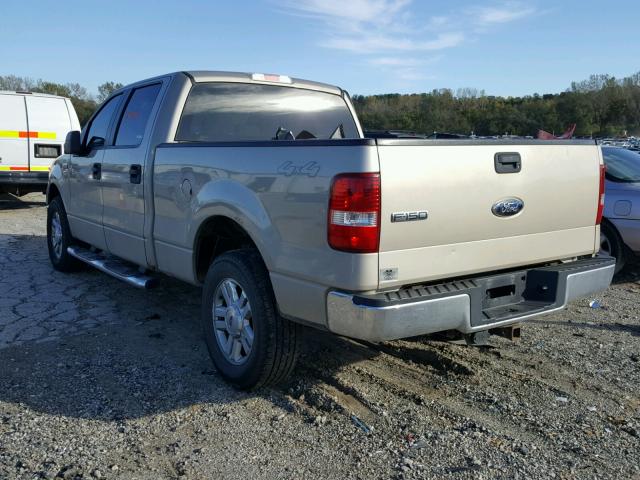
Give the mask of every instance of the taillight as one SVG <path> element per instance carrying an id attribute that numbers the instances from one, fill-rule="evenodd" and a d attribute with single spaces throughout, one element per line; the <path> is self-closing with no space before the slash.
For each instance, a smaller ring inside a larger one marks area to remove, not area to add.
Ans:
<path id="1" fill-rule="evenodd" d="M 606 167 L 603 163 L 600 166 L 599 197 L 599 201 L 596 220 L 596 225 L 600 225 L 603 215 L 605 196 L 605 181 Z"/>
<path id="2" fill-rule="evenodd" d="M 381 192 L 380 173 L 352 173 L 335 176 L 331 188 L 329 207 L 328 230 L 328 241 L 330 246 L 337 250 L 356 253 L 370 253 L 377 252 L 379 247 Z"/>

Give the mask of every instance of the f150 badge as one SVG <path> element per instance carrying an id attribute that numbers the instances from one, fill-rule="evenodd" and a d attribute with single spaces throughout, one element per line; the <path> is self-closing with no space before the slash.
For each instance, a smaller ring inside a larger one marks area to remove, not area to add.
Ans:
<path id="1" fill-rule="evenodd" d="M 498 202 L 493 205 L 491 210 L 494 215 L 500 217 L 510 217 L 516 215 L 522 211 L 524 207 L 524 203 L 521 199 L 517 198 L 509 198 Z"/>
<path id="2" fill-rule="evenodd" d="M 412 212 L 397 212 L 391 214 L 391 223 L 401 222 L 405 222 L 426 220 L 428 217 L 428 211 L 414 211 Z"/>

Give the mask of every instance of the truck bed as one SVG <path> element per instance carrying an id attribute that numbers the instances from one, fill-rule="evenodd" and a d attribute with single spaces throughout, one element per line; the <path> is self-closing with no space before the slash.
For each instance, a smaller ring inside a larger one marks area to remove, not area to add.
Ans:
<path id="1" fill-rule="evenodd" d="M 197 210 L 199 199 L 235 198 L 238 208 L 252 208 L 252 212 L 235 212 L 247 224 L 242 226 L 255 236 L 271 272 L 346 289 L 365 291 L 453 278 L 593 254 L 598 249 L 596 219 L 600 151 L 593 141 L 539 141 L 362 139 L 358 140 L 316 140 L 216 143 L 168 143 L 157 147 L 154 171 L 156 221 L 154 232 L 156 247 L 164 251 L 160 258 L 176 259 L 169 251 L 175 247 L 188 257 L 199 218 L 206 218 L 206 212 Z M 331 250 L 326 242 L 329 193 L 333 176 L 345 172 L 380 172 L 382 189 L 380 253 L 356 255 Z M 495 173 L 495 154 L 504 152 L 520 154 L 521 170 L 516 173 Z M 519 198 L 525 206 L 516 216 L 498 217 L 491 212 L 493 204 L 507 198 Z M 392 216 L 398 212 L 428 212 L 422 221 L 392 222 Z M 176 177 L 189 179 L 194 197 L 188 202 L 180 191 Z M 189 265 L 184 265 L 182 278 L 190 278 Z M 387 279 L 384 272 L 393 272 Z"/>

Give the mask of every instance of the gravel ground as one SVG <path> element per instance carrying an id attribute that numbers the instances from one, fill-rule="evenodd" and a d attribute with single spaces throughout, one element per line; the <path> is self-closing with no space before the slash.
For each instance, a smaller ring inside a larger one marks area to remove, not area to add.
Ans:
<path id="1" fill-rule="evenodd" d="M 198 328 L 200 290 L 164 277 L 159 288 L 145 293 L 93 270 L 71 275 L 54 272 L 48 261 L 45 239 L 46 209 L 41 195 L 31 195 L 19 200 L 0 199 L 0 478 L 138 478 L 358 478 L 639 478 L 640 428 L 640 263 L 632 264 L 615 279 L 615 284 L 598 298 L 603 307 L 593 310 L 586 299 L 572 304 L 567 310 L 524 324 L 520 343 L 493 336 L 491 347 L 466 347 L 431 338 L 368 345 L 313 331 L 306 332 L 305 353 L 289 384 L 248 394 L 227 387 L 212 367 Z"/>

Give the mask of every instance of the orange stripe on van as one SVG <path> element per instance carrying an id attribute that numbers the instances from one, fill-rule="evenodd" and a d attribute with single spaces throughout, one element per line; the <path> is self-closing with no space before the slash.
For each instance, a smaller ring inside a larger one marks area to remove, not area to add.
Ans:
<path id="1" fill-rule="evenodd" d="M 57 136 L 55 132 L 49 132 L 27 131 L 18 131 L 0 130 L 0 138 L 37 138 L 56 139 Z"/>
<path id="2" fill-rule="evenodd" d="M 0 166 L 0 171 L 29 171 L 29 167 L 13 166 Z"/>

